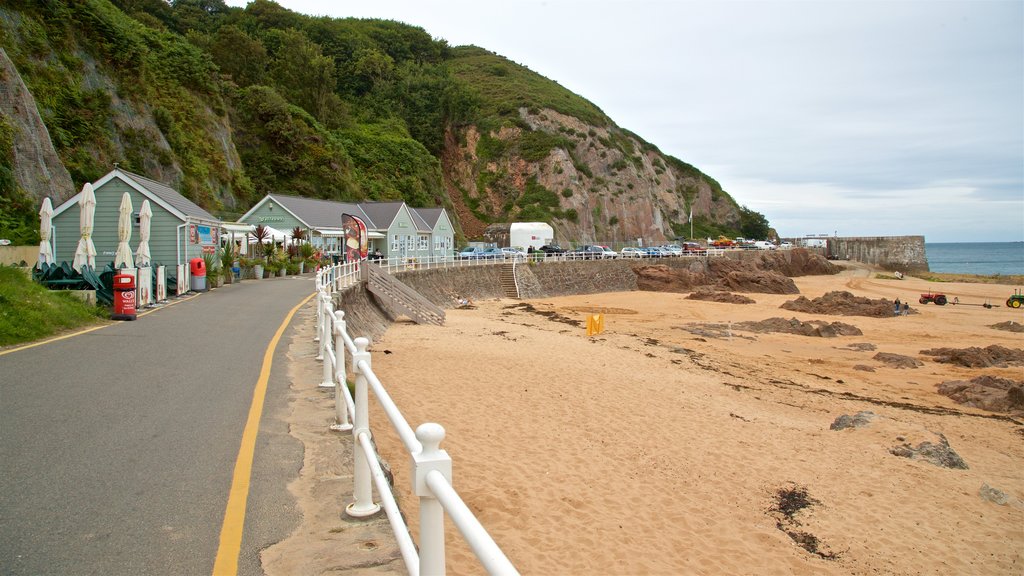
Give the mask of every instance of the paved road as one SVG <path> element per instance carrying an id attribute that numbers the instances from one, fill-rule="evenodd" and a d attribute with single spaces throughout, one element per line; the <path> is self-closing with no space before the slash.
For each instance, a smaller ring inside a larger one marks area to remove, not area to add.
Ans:
<path id="1" fill-rule="evenodd" d="M 236 458 L 265 350 L 289 310 L 315 289 L 311 277 L 289 277 L 228 286 L 167 307 L 132 322 L 122 322 L 83 335 L 0 356 L 0 574 L 209 575 L 212 571 Z M 288 535 L 300 518 L 285 486 L 302 464 L 302 446 L 289 437 L 280 419 L 272 416 L 284 410 L 286 333 L 276 350 L 256 450 L 238 573 L 259 575 L 258 550 Z"/>

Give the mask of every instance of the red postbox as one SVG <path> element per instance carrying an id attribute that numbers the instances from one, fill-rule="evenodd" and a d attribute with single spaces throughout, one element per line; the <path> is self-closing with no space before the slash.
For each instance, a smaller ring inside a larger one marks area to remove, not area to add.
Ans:
<path id="1" fill-rule="evenodd" d="M 136 309 L 136 296 L 135 279 L 134 275 L 124 274 L 118 274 L 114 276 L 113 312 L 111 318 L 115 320 L 134 320 L 137 318 Z"/>

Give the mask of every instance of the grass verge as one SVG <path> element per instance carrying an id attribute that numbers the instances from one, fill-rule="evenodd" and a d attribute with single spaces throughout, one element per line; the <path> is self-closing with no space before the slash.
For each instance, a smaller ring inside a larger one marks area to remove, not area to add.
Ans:
<path id="1" fill-rule="evenodd" d="M 49 290 L 35 282 L 20 268 L 0 266 L 0 347 L 40 340 L 66 330 L 94 324 L 110 315 L 105 308 L 86 304 L 68 292 Z"/>

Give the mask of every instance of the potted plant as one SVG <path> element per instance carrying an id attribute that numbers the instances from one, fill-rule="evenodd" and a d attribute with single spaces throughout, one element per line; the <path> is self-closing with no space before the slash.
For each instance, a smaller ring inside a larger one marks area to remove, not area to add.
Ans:
<path id="1" fill-rule="evenodd" d="M 226 246 L 220 250 L 219 256 L 220 262 L 220 270 L 223 281 L 226 285 L 232 283 L 234 274 L 232 269 L 236 266 L 234 253 L 230 246 Z"/>
<path id="2" fill-rule="evenodd" d="M 268 250 L 272 250 L 273 246 L 273 242 L 266 243 L 270 236 L 270 232 L 263 224 L 255 226 L 254 230 L 250 233 L 257 243 L 257 250 L 262 253 L 263 258 L 267 258 Z M 263 278 L 264 266 L 264 262 L 258 259 L 254 264 L 254 278 L 259 279 Z"/>
<path id="3" fill-rule="evenodd" d="M 299 273 L 299 266 L 300 262 L 293 259 L 289 259 L 286 265 L 286 273 L 289 275 L 295 275 Z"/>
<path id="4" fill-rule="evenodd" d="M 207 288 L 211 289 L 219 287 L 221 283 L 220 264 L 219 260 L 215 254 L 203 254 L 202 256 L 206 269 L 206 276 Z"/>
<path id="5" fill-rule="evenodd" d="M 301 245 L 299 250 L 301 258 L 299 272 L 303 274 L 306 263 L 309 262 L 312 269 L 315 265 L 315 250 L 312 245 L 307 243 Z"/>

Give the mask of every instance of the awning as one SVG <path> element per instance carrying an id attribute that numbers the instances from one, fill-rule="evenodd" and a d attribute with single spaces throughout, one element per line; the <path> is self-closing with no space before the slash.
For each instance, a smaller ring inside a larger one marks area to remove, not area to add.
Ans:
<path id="1" fill-rule="evenodd" d="M 344 237 L 344 231 L 340 229 L 314 229 L 314 232 L 323 237 Z M 369 238 L 381 239 L 386 238 L 386 235 L 378 232 L 368 231 L 367 236 Z"/>

